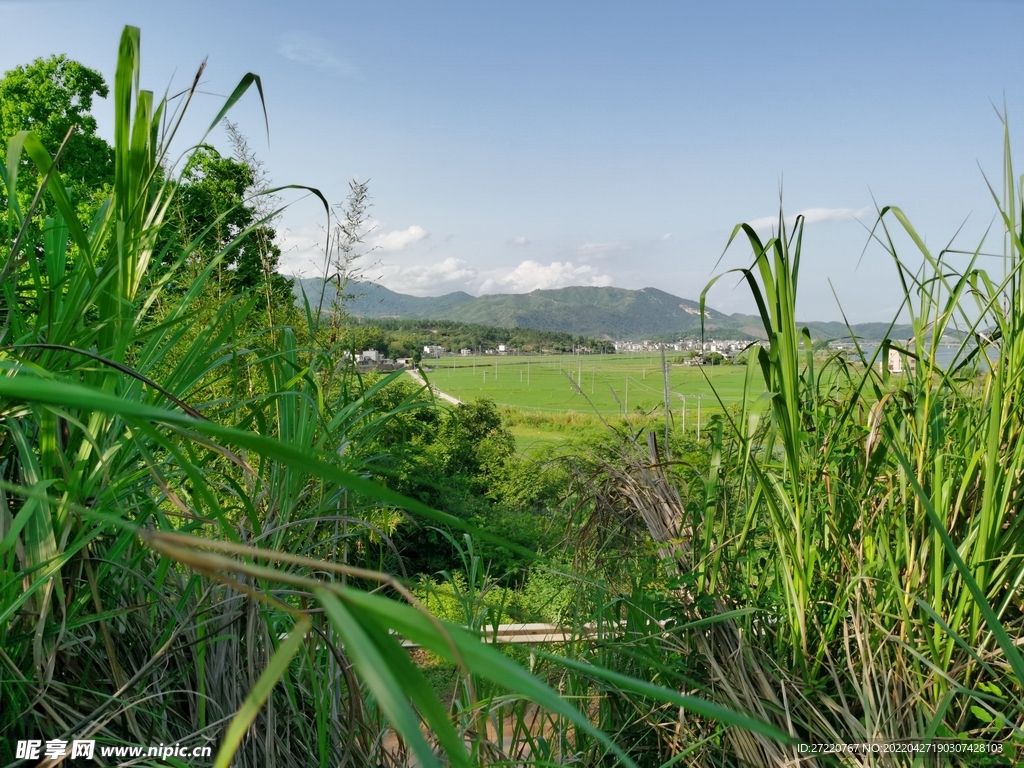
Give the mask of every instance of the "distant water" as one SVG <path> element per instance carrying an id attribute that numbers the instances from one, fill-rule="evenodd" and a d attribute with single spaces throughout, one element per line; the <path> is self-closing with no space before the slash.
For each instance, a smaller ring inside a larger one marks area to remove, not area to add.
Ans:
<path id="1" fill-rule="evenodd" d="M 940 346 L 936 352 L 935 358 L 938 366 L 944 369 L 948 368 L 954 361 L 958 352 L 958 348 L 950 346 Z M 878 347 L 876 346 L 870 349 L 868 348 L 864 349 L 867 359 L 869 359 L 876 354 Z M 996 353 L 990 349 L 989 353 L 990 359 L 995 359 Z M 875 361 L 876 365 L 881 359 L 880 355 Z M 965 356 L 969 353 L 969 349 L 962 354 Z"/>

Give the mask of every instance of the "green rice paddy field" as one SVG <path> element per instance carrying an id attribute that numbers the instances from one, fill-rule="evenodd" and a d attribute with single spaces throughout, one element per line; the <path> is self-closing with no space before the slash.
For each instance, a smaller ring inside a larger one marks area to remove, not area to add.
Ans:
<path id="1" fill-rule="evenodd" d="M 660 355 L 618 354 L 614 355 L 508 356 L 444 357 L 423 362 L 428 379 L 438 390 L 462 400 L 486 397 L 501 406 L 531 415 L 529 420 L 513 417 L 512 428 L 523 449 L 542 443 L 558 443 L 570 436 L 598 425 L 597 413 L 607 419 L 618 414 L 661 411 L 665 398 Z M 671 407 L 675 424 L 689 431 L 696 429 L 698 417 L 705 425 L 710 414 L 739 403 L 743 399 L 746 366 L 687 366 L 670 364 Z M 763 382 L 756 376 L 748 396 L 755 397 L 763 393 Z M 580 419 L 565 419 L 571 413 L 579 414 Z"/>

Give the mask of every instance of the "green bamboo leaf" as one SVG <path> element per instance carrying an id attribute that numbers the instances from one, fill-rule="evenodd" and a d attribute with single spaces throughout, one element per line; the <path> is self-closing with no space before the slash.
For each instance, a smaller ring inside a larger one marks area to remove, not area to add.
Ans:
<path id="1" fill-rule="evenodd" d="M 0 555 L 4 554 L 14 546 L 18 537 L 28 522 L 38 512 L 43 513 L 38 498 L 29 498 L 18 512 L 6 536 L 0 543 Z M 52 479 L 32 484 L 35 489 L 43 492 L 56 481 Z"/>
<path id="2" fill-rule="evenodd" d="M 240 81 L 226 101 L 224 105 L 212 122 L 206 132 L 206 136 L 215 128 L 245 93 L 251 85 L 255 84 L 258 90 L 265 120 L 265 126 L 269 137 L 269 121 L 267 113 L 264 94 L 260 77 L 252 73 L 247 73 Z"/>
<path id="3" fill-rule="evenodd" d="M 464 741 L 452 724 L 449 714 L 430 686 L 420 669 L 411 661 L 407 650 L 399 646 L 394 637 L 381 628 L 371 616 L 355 606 L 348 606 L 349 612 L 359 620 L 361 625 L 374 642 L 385 662 L 401 682 L 402 690 L 413 702 L 453 764 L 469 768 L 471 761 Z"/>
<path id="4" fill-rule="evenodd" d="M 783 744 L 792 744 L 797 741 L 792 736 L 765 722 L 698 697 L 683 695 L 673 690 L 635 679 L 595 665 L 542 651 L 536 651 L 537 654 L 567 668 L 574 669 L 588 676 L 609 682 L 622 689 L 639 693 L 655 700 L 671 704 L 724 724 L 741 728 L 760 734 Z"/>
<path id="5" fill-rule="evenodd" d="M 214 762 L 214 768 L 228 768 L 242 738 L 275 686 L 285 673 L 292 660 L 303 644 L 311 623 L 308 617 L 302 617 L 295 624 L 285 640 L 276 650 L 254 686 L 231 722 Z"/>
<path id="6" fill-rule="evenodd" d="M 346 601 L 359 606 L 375 617 L 378 623 L 417 643 L 449 661 L 458 662 L 453 647 L 471 672 L 530 699 L 542 707 L 571 721 L 578 728 L 590 734 L 618 757 L 622 765 L 635 766 L 631 758 L 603 732 L 597 728 L 579 711 L 545 684 L 513 661 L 463 628 L 442 621 L 444 632 L 440 631 L 435 621 L 413 608 L 376 595 L 339 587 L 334 591 Z"/>
<path id="7" fill-rule="evenodd" d="M 452 515 L 439 511 L 384 487 L 355 473 L 341 469 L 301 448 L 270 438 L 170 411 L 132 400 L 127 400 L 86 386 L 48 380 L 26 373 L 0 377 L 0 395 L 24 402 L 38 402 L 62 406 L 72 409 L 89 410 L 187 428 L 197 433 L 220 439 L 277 460 L 315 476 L 444 524 L 497 544 L 532 560 L 538 558 L 536 553 L 469 524 Z M 11 366 L 0 362 L 0 368 Z"/>
<path id="8" fill-rule="evenodd" d="M 360 676 L 374 696 L 381 708 L 423 765 L 427 768 L 441 768 L 441 764 L 422 734 L 418 717 L 408 702 L 403 686 L 395 676 L 395 670 L 388 663 L 359 620 L 336 596 L 326 589 L 318 589 L 314 593 L 344 643 L 346 652 Z"/>
<path id="9" fill-rule="evenodd" d="M 42 177 L 46 177 L 46 187 L 52 196 L 76 244 L 86 254 L 91 253 L 91 243 L 78 221 L 76 211 L 65 186 L 58 173 L 51 173 L 53 166 L 53 159 L 36 134 L 31 131 L 20 131 L 9 141 L 8 163 L 19 160 L 22 150 L 32 160 Z M 13 199 L 17 195 L 10 195 Z"/>
<path id="10" fill-rule="evenodd" d="M 1024 684 L 1024 659 L 989 603 L 983 591 L 974 578 L 970 569 L 964 561 L 937 514 L 929 496 L 921 486 L 908 459 L 893 441 L 891 450 L 906 472 L 907 479 L 925 511 L 932 529 L 940 538 L 950 558 L 959 572 L 989 628 L 1010 665 L 1018 685 Z"/>

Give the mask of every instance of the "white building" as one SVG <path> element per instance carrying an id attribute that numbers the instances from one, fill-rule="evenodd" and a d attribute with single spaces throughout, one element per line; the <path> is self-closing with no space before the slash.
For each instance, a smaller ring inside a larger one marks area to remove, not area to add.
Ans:
<path id="1" fill-rule="evenodd" d="M 888 352 L 888 369 L 890 373 L 903 373 L 906 367 L 912 374 L 916 369 L 916 360 L 912 357 L 908 356 L 901 352 L 894 349 L 890 348 Z"/>

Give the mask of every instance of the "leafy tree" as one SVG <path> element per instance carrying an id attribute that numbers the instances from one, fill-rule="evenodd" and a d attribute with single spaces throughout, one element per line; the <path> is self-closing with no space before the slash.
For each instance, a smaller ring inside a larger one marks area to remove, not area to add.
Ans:
<path id="1" fill-rule="evenodd" d="M 502 422 L 500 413 L 493 401 L 483 398 L 468 403 L 464 403 L 456 407 L 450 417 L 442 426 L 438 441 L 443 446 L 445 466 L 449 474 L 460 474 L 475 478 L 474 486 L 486 485 L 486 476 L 493 473 L 514 454 L 514 438 Z"/>
<path id="2" fill-rule="evenodd" d="M 228 158 L 209 145 L 199 148 L 190 158 L 183 171 L 168 235 L 175 243 L 164 251 L 166 263 L 173 261 L 179 249 L 188 243 L 198 241 L 192 251 L 191 262 L 178 281 L 178 291 L 186 289 L 196 274 L 221 252 L 230 248 L 224 256 L 210 290 L 220 297 L 254 291 L 262 311 L 251 315 L 272 326 L 290 317 L 293 310 L 291 280 L 277 273 L 281 252 L 275 241 L 276 233 L 272 226 L 272 214 L 257 202 L 265 184 L 261 178 L 262 167 L 250 152 L 241 135 L 232 127 L 237 156 Z M 238 242 L 239 234 L 248 229 L 250 235 Z"/>
<path id="3" fill-rule="evenodd" d="M 68 133 L 72 130 L 57 165 L 66 186 L 80 200 L 92 197 L 95 191 L 113 182 L 113 150 L 107 142 L 97 135 L 97 123 L 91 113 L 94 97 L 108 97 L 108 88 L 101 74 L 62 55 L 36 59 L 32 64 L 8 71 L 0 81 L 0 142 L 5 149 L 9 140 L 19 131 L 34 130 L 51 154 L 55 154 Z M 23 159 L 21 171 L 34 178 L 36 172 L 27 159 Z M 31 185 L 24 185 L 27 194 Z"/>
<path id="4" fill-rule="evenodd" d="M 201 238 L 195 259 L 211 257 L 233 241 L 252 221 L 253 212 L 244 205 L 244 196 L 254 180 L 248 167 L 228 157 L 224 157 L 213 147 L 206 146 L 199 149 L 189 158 L 182 175 L 182 183 L 178 194 L 175 215 L 180 237 L 190 240 Z"/>
<path id="5" fill-rule="evenodd" d="M 271 213 L 258 195 L 267 187 L 262 165 L 233 124 L 226 125 L 236 156 L 223 156 L 211 147 L 203 147 L 189 158 L 168 226 L 163 232 L 164 263 L 173 262 L 179 250 L 197 237 L 202 241 L 195 250 L 193 269 L 185 269 L 179 282 L 179 294 L 208 260 L 231 243 L 246 227 L 255 229 L 224 261 L 216 285 L 223 296 L 258 289 L 271 325 L 280 320 L 292 309 L 291 281 L 276 272 L 281 254 L 270 221 L 259 223 Z M 9 70 L 0 81 L 0 144 L 6 153 L 7 142 L 20 131 L 33 130 L 52 156 L 60 150 L 57 168 L 76 205 L 83 224 L 88 222 L 101 202 L 109 196 L 114 172 L 113 149 L 97 132 L 97 124 L 92 112 L 95 98 L 107 98 L 109 90 L 101 74 L 61 54 Z M 18 172 L 27 180 L 19 185 L 19 200 L 24 211 L 31 199 L 38 175 L 34 166 L 24 158 Z M 48 193 L 41 199 L 44 212 L 52 208 Z M 29 234 L 38 250 L 42 231 Z M 5 202 L 5 190 L 0 189 L 0 203 Z M 35 218 L 41 228 L 45 216 Z"/>

